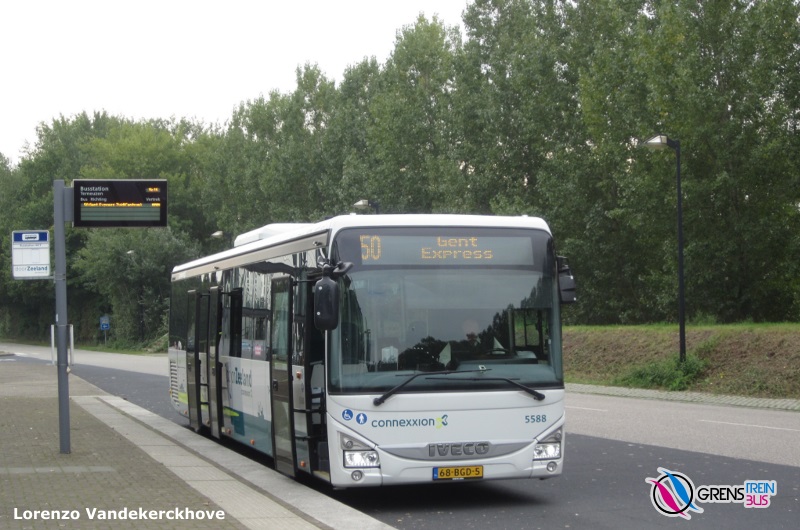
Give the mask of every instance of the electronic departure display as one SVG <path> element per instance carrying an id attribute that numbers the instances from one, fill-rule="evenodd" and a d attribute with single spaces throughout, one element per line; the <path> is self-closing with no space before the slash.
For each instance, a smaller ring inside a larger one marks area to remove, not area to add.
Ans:
<path id="1" fill-rule="evenodd" d="M 433 236 L 421 235 L 392 235 L 375 232 L 360 232 L 358 236 L 361 265 L 475 265 L 530 266 L 534 264 L 531 236 L 514 237 L 487 235 L 437 235 Z"/>
<path id="2" fill-rule="evenodd" d="M 115 180 L 73 180 L 74 227 L 164 227 L 167 223 L 167 180 L 136 180 L 119 179 Z"/>

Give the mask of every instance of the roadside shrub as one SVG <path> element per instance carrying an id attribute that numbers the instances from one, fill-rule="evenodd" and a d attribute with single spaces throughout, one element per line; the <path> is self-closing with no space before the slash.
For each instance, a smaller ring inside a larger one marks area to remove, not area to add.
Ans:
<path id="1" fill-rule="evenodd" d="M 616 378 L 612 384 L 616 385 L 650 389 L 655 388 L 673 391 L 686 390 L 698 379 L 707 365 L 706 361 L 694 355 L 688 355 L 682 364 L 677 357 L 657 361 L 634 367 L 628 372 Z"/>

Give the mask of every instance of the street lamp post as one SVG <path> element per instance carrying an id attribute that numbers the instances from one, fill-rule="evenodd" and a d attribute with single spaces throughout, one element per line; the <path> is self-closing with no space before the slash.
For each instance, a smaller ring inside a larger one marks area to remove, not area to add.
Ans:
<path id="1" fill-rule="evenodd" d="M 644 141 L 643 146 L 650 149 L 661 150 L 669 148 L 675 150 L 677 167 L 677 227 L 678 249 L 678 307 L 679 329 L 679 361 L 682 365 L 686 358 L 685 313 L 684 257 L 683 225 L 682 218 L 681 166 L 681 158 L 680 141 L 672 139 L 664 135 L 658 135 Z"/>
<path id="2" fill-rule="evenodd" d="M 375 214 L 380 214 L 380 206 L 377 201 L 373 201 L 366 199 L 361 199 L 352 205 L 358 209 L 362 209 L 372 208 L 375 210 Z"/>
<path id="3" fill-rule="evenodd" d="M 211 238 L 223 241 L 229 247 L 233 247 L 233 234 L 221 230 L 217 230 L 210 235 Z"/>
<path id="4" fill-rule="evenodd" d="M 145 325 L 144 308 L 144 296 L 142 284 L 139 277 L 141 276 L 140 265 L 136 257 L 136 250 L 128 250 L 126 253 L 134 267 L 134 271 L 136 276 L 136 282 L 137 287 L 136 292 L 139 323 L 139 338 L 140 342 L 144 342 L 144 329 Z"/>

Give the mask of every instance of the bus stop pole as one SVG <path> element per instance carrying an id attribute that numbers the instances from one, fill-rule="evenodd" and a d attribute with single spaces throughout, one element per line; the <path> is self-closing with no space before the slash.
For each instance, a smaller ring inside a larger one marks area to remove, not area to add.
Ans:
<path id="1" fill-rule="evenodd" d="M 67 314 L 66 252 L 65 247 L 65 224 L 67 220 L 65 213 L 65 203 L 67 198 L 63 180 L 55 180 L 53 189 L 54 199 L 54 231 L 55 265 L 54 277 L 56 302 L 55 321 L 56 325 L 59 419 L 60 453 L 65 454 L 70 454 L 70 429 L 69 404 L 67 338 L 68 323 Z"/>

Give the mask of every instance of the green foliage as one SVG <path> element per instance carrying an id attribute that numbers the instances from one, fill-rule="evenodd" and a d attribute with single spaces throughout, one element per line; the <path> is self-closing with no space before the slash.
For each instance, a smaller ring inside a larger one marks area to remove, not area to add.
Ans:
<path id="1" fill-rule="evenodd" d="M 99 295 L 114 316 L 112 331 L 114 339 L 136 343 L 142 343 L 166 332 L 165 320 L 170 294 L 170 271 L 173 266 L 197 256 L 197 247 L 184 235 L 175 233 L 170 229 L 93 229 L 88 231 L 86 243 L 74 259 L 75 282 L 83 288 Z M 103 314 L 98 306 L 98 315 Z"/>
<path id="2" fill-rule="evenodd" d="M 701 377 L 707 363 L 699 357 L 694 355 L 688 355 L 682 364 L 677 357 L 656 361 L 632 368 L 629 372 L 616 378 L 613 383 L 615 385 L 642 388 L 655 388 L 676 391 L 688 389 L 693 383 Z"/>
<path id="3" fill-rule="evenodd" d="M 419 213 L 450 210 L 448 200 L 454 195 L 443 193 L 457 174 L 458 166 L 452 155 L 453 141 L 449 138 L 454 78 L 454 53 L 461 46 L 458 34 L 445 28 L 435 19 L 429 22 L 421 16 L 414 25 L 403 28 L 398 34 L 394 50 L 382 73 L 380 91 L 372 99 L 369 111 L 372 117 L 366 132 L 374 162 L 372 179 L 377 185 L 371 186 L 377 193 L 376 197 L 387 213 Z"/>
<path id="4" fill-rule="evenodd" d="M 347 68 L 337 86 L 312 63 L 296 69 L 296 89 L 286 95 L 275 91 L 240 104 L 223 127 L 172 119 L 131 120 L 102 113 L 61 116 L 39 126 L 35 145 L 15 168 L 0 154 L 0 231 L 52 227 L 52 181 L 82 178 L 166 178 L 169 182 L 169 230 L 151 231 L 67 230 L 70 319 L 78 323 L 81 338 L 97 337 L 97 315 L 112 312 L 114 340 L 137 342 L 153 339 L 162 331 L 169 271 L 178 262 L 220 250 L 221 242 L 208 237 L 219 229 L 231 236 L 271 222 L 312 221 L 350 211 L 355 200 L 379 201 L 382 213 L 440 212 L 543 216 L 552 227 L 560 254 L 567 255 L 579 281 L 580 302 L 564 312 L 570 323 L 608 324 L 674 321 L 677 315 L 675 152 L 649 153 L 637 148 L 641 139 L 660 132 L 680 141 L 685 235 L 687 318 L 694 322 L 800 321 L 800 4 L 795 0 L 694 2 L 527 0 L 472 0 L 464 11 L 464 32 L 423 16 L 397 32 L 393 51 L 383 65 L 367 57 Z M 53 288 L 49 283 L 12 281 L 9 244 L 0 248 L 0 331 L 40 337 L 52 321 Z"/>

